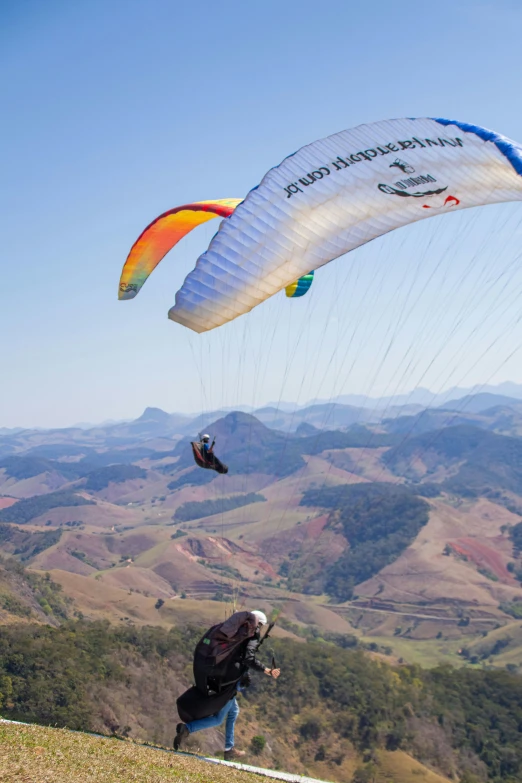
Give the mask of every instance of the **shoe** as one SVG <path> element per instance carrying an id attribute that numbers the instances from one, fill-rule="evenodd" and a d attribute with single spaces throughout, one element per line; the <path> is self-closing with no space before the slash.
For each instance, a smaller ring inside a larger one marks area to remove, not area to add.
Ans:
<path id="1" fill-rule="evenodd" d="M 246 755 L 246 752 L 238 750 L 233 746 L 230 750 L 225 750 L 224 755 L 224 761 L 233 761 L 242 758 Z"/>
<path id="2" fill-rule="evenodd" d="M 176 727 L 176 735 L 174 739 L 173 746 L 175 751 L 179 750 L 183 742 L 189 737 L 190 733 L 187 727 L 184 723 L 179 723 Z"/>

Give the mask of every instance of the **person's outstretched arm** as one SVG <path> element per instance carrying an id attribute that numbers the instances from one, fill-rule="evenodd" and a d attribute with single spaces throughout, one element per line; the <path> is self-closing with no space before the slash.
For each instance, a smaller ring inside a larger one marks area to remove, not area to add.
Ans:
<path id="1" fill-rule="evenodd" d="M 280 674 L 280 669 L 271 669 L 267 667 L 257 658 L 256 654 L 259 644 L 259 639 L 253 638 L 248 642 L 245 653 L 244 662 L 251 669 L 261 671 L 267 675 L 272 676 L 275 680 Z"/>

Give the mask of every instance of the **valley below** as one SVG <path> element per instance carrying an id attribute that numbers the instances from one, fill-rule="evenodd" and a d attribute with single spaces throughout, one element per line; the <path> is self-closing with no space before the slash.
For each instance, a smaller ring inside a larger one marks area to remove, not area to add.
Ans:
<path id="1" fill-rule="evenodd" d="M 168 634 L 174 629 L 203 629 L 227 617 L 233 610 L 260 608 L 275 620 L 274 644 L 283 645 L 317 645 L 363 657 L 376 666 L 433 668 L 448 663 L 457 670 L 517 674 L 522 664 L 522 442 L 519 438 L 522 403 L 488 407 L 468 415 L 429 410 L 360 423 L 353 410 L 336 429 L 320 428 L 314 411 L 277 430 L 265 414 L 225 413 L 203 424 L 216 438 L 216 452 L 230 467 L 228 476 L 197 468 L 191 456 L 190 432 L 201 427 L 152 408 L 136 421 L 89 429 L 2 432 L 0 440 L 0 623 L 6 628 L 63 627 L 73 623 Z M 169 679 L 153 663 L 139 664 L 129 636 L 124 657 L 129 673 L 127 691 L 112 683 L 98 693 L 102 711 L 94 711 L 87 722 L 95 730 L 139 738 L 168 745 L 177 696 L 189 682 L 190 641 L 194 632 L 186 630 L 187 650 L 176 647 L 176 674 Z M 286 763 L 292 771 L 319 770 L 325 779 L 348 781 L 357 766 L 371 764 L 353 737 L 335 768 L 333 746 L 329 745 L 323 770 L 318 728 L 313 761 L 300 745 L 305 718 L 313 702 L 300 708 L 294 729 L 278 743 L 267 727 L 268 715 L 253 704 L 249 706 L 245 742 L 261 730 L 278 748 L 265 763 L 276 763 L 285 748 L 295 747 Z M 454 775 L 464 762 L 435 763 L 433 754 L 407 746 L 408 753 L 443 775 Z M 144 689 L 159 692 L 171 694 L 154 719 L 147 699 L 131 697 Z M 207 753 L 219 747 L 218 734 L 211 734 L 201 748 Z M 490 779 L 477 767 L 476 780 Z"/>

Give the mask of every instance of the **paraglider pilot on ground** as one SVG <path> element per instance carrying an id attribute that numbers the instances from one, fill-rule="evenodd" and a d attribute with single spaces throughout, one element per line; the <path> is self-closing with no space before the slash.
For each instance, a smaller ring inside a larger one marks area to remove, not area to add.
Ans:
<path id="1" fill-rule="evenodd" d="M 212 627 L 202 638 L 196 647 L 194 657 L 194 676 L 196 685 L 184 693 L 177 701 L 179 715 L 183 722 L 178 724 L 174 741 L 174 749 L 179 750 L 190 735 L 196 732 L 221 725 L 226 720 L 224 760 L 234 760 L 244 756 L 246 752 L 235 749 L 234 738 L 235 723 L 240 713 L 236 695 L 251 683 L 250 670 L 260 671 L 276 680 L 281 675 L 273 659 L 271 668 L 266 666 L 257 658 L 257 651 L 270 632 L 273 624 L 269 625 L 263 637 L 260 630 L 267 625 L 267 617 L 262 611 L 256 610 L 252 612 L 236 612 L 225 622 Z"/>

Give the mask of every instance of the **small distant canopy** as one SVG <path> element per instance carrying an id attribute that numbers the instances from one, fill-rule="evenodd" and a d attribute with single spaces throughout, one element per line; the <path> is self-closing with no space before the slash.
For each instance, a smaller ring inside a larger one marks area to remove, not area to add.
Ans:
<path id="1" fill-rule="evenodd" d="M 309 290 L 314 278 L 314 273 L 313 271 L 308 274 L 303 276 L 293 283 L 285 288 L 286 297 L 293 298 L 303 297 Z"/>

